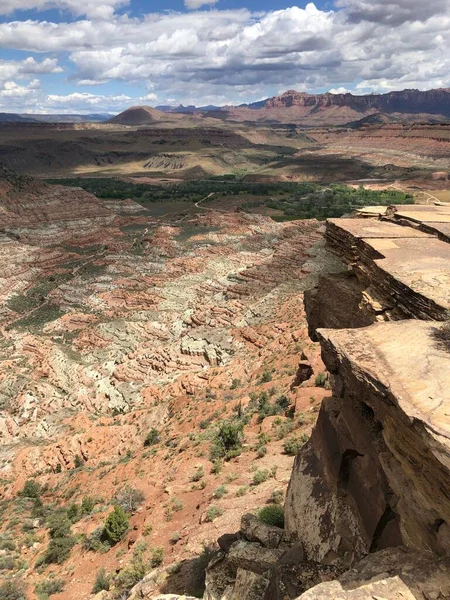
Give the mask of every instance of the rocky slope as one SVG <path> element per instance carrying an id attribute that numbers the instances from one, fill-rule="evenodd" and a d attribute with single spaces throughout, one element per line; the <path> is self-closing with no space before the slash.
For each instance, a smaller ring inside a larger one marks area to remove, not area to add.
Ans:
<path id="1" fill-rule="evenodd" d="M 317 222 L 277 223 L 261 216 L 197 209 L 199 214 L 189 217 L 180 213 L 155 219 L 133 201 L 100 201 L 81 190 L 44 185 L 2 170 L 0 197 L 2 225 L 0 372 L 0 463 L 1 483 L 0 583 L 25 584 L 27 600 L 35 599 L 35 588 L 54 578 L 63 581 L 63 590 L 51 596 L 57 600 L 89 599 L 100 567 L 115 580 L 116 593 L 127 592 L 155 564 L 179 563 L 179 569 L 162 591 L 198 590 L 203 544 L 213 544 L 218 534 L 239 525 L 241 513 L 261 507 L 273 497 L 281 502 L 293 463 L 292 448 L 308 437 L 320 401 L 327 393 L 318 347 L 308 340 L 304 315 L 299 312 L 303 289 L 311 285 L 323 253 Z M 138 494 L 127 531 L 116 545 L 105 546 L 97 533 L 128 485 Z M 70 516 L 69 556 L 49 559 L 51 515 Z M 222 425 L 229 422 L 240 428 L 234 457 L 224 461 L 214 459 L 211 453 Z"/>

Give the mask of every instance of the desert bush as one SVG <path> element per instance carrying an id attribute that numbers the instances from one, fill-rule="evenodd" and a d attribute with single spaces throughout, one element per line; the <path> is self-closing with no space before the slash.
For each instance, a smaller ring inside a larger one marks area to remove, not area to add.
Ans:
<path id="1" fill-rule="evenodd" d="M 0 598 L 3 600 L 26 600 L 26 595 L 25 586 L 23 582 L 19 580 L 10 580 L 3 582 L 0 586 Z"/>
<path id="2" fill-rule="evenodd" d="M 181 538 L 181 534 L 178 532 L 174 532 L 171 537 L 170 539 L 170 543 L 173 545 L 175 545 L 179 542 Z"/>
<path id="3" fill-rule="evenodd" d="M 75 538 L 71 533 L 71 523 L 68 518 L 66 512 L 60 511 L 52 515 L 48 520 L 49 534 L 51 539 L 48 547 L 45 553 L 37 562 L 37 566 L 44 564 L 62 564 L 69 556 L 72 549 L 76 542 Z"/>
<path id="4" fill-rule="evenodd" d="M 98 572 L 94 584 L 92 591 L 93 594 L 96 594 L 102 591 L 109 591 L 110 587 L 110 576 L 106 572 L 105 568 L 102 567 Z"/>
<path id="5" fill-rule="evenodd" d="M 315 385 L 318 387 L 325 387 L 325 385 L 327 381 L 328 378 L 326 374 L 322 372 L 321 372 L 316 376 L 315 381 Z"/>
<path id="6" fill-rule="evenodd" d="M 85 465 L 85 461 L 83 457 L 80 455 L 76 455 L 74 461 L 74 467 L 77 469 L 82 467 Z"/>
<path id="7" fill-rule="evenodd" d="M 296 455 L 299 451 L 303 444 L 303 443 L 299 438 L 295 437 L 291 437 L 291 438 L 286 439 L 283 445 L 283 449 L 285 454 L 292 456 Z"/>
<path id="8" fill-rule="evenodd" d="M 121 507 L 125 511 L 131 514 L 135 512 L 145 499 L 145 496 L 142 491 L 139 490 L 128 485 L 118 491 L 115 495 L 113 499 L 113 504 Z"/>
<path id="9" fill-rule="evenodd" d="M 247 494 L 249 487 L 247 486 L 242 486 L 240 487 L 239 487 L 236 493 L 237 498 L 238 497 L 241 497 Z"/>
<path id="10" fill-rule="evenodd" d="M 199 466 L 194 473 L 190 478 L 192 482 L 196 482 L 200 481 L 203 477 L 204 475 L 204 471 L 203 466 Z"/>
<path id="11" fill-rule="evenodd" d="M 35 590 L 37 597 L 41 600 L 47 600 L 51 595 L 59 593 L 63 590 L 65 585 L 65 581 L 61 579 L 56 578 L 52 579 L 50 578 L 36 585 Z"/>
<path id="12" fill-rule="evenodd" d="M 279 505 L 274 504 L 266 506 L 259 510 L 257 514 L 258 518 L 261 522 L 271 526 L 275 526 L 277 527 L 284 528 L 284 508 Z"/>
<path id="13" fill-rule="evenodd" d="M 153 569 L 161 565 L 163 561 L 164 556 L 164 552 L 163 548 L 159 547 L 157 547 L 152 550 L 150 560 L 150 565 Z"/>
<path id="14" fill-rule="evenodd" d="M 208 522 L 212 522 L 217 518 L 223 514 L 223 510 L 219 507 L 212 505 L 208 508 L 206 515 L 205 521 Z"/>
<path id="15" fill-rule="evenodd" d="M 213 461 L 219 459 L 229 460 L 234 457 L 238 456 L 242 450 L 243 433 L 244 425 L 243 421 L 239 419 L 235 419 L 231 421 L 225 421 L 220 424 L 216 432 L 214 440 L 210 450 L 210 460 Z"/>
<path id="16" fill-rule="evenodd" d="M 228 493 L 228 492 L 227 488 L 224 485 L 220 485 L 213 493 L 213 497 L 216 498 L 220 499 L 221 498 L 226 494 Z"/>
<path id="17" fill-rule="evenodd" d="M 450 320 L 448 320 L 440 328 L 435 328 L 433 332 L 433 336 L 436 342 L 437 347 L 447 352 L 450 352 Z"/>
<path id="18" fill-rule="evenodd" d="M 152 428 L 147 435 L 144 441 L 144 446 L 148 447 L 156 444 L 160 442 L 160 434 L 156 428 Z"/>
<path id="19" fill-rule="evenodd" d="M 94 530 L 89 536 L 85 536 L 83 540 L 83 548 L 88 551 L 99 552 L 105 552 L 110 549 L 110 545 L 104 541 L 105 539 L 104 527 L 103 526 Z"/>
<path id="20" fill-rule="evenodd" d="M 26 481 L 23 488 L 19 493 L 20 496 L 27 498 L 35 498 L 35 499 L 39 498 L 42 492 L 42 488 L 37 481 L 31 479 Z"/>
<path id="21" fill-rule="evenodd" d="M 268 480 L 270 476 L 270 472 L 267 470 L 260 470 L 258 469 L 254 474 L 253 479 L 253 483 L 255 486 L 260 484 Z"/>
<path id="22" fill-rule="evenodd" d="M 89 514 L 92 512 L 96 504 L 96 503 L 95 499 L 89 496 L 84 496 L 82 500 L 81 507 L 81 511 L 83 515 Z"/>
<path id="23" fill-rule="evenodd" d="M 73 523 L 74 523 L 79 520 L 79 519 L 81 515 L 81 506 L 77 504 L 71 504 L 67 510 L 67 516 L 69 520 Z"/>
<path id="24" fill-rule="evenodd" d="M 257 457 L 259 458 L 263 458 L 267 453 L 267 447 L 266 445 L 262 445 L 257 448 Z"/>
<path id="25" fill-rule="evenodd" d="M 51 539 L 48 547 L 42 559 L 38 561 L 37 565 L 44 564 L 61 564 L 67 560 L 73 547 L 75 544 L 75 539 L 72 535 L 65 537 L 60 537 Z"/>
<path id="26" fill-rule="evenodd" d="M 117 544 L 123 537 L 128 529 L 129 523 L 129 519 L 128 515 L 122 507 L 116 504 L 113 511 L 108 516 L 105 522 L 104 529 L 104 535 L 111 544 Z"/>
<path id="27" fill-rule="evenodd" d="M 271 504 L 275 504 L 279 505 L 283 503 L 284 498 L 284 494 L 282 490 L 278 489 L 279 490 L 273 490 L 270 499 Z"/>

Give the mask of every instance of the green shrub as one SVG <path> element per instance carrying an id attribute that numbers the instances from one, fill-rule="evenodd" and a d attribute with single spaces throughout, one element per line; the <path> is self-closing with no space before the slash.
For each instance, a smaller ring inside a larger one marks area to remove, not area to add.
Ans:
<path id="1" fill-rule="evenodd" d="M 19 580 L 17 581 L 11 580 L 3 582 L 0 586 L 0 598 L 3 600 L 26 600 L 25 586 L 23 582 Z"/>
<path id="2" fill-rule="evenodd" d="M 96 503 L 95 499 L 89 496 L 84 496 L 82 500 L 81 507 L 81 511 L 83 515 L 89 514 L 92 512 L 96 504 Z"/>
<path id="3" fill-rule="evenodd" d="M 282 506 L 274 504 L 275 505 L 269 505 L 264 507 L 258 511 L 257 515 L 260 521 L 268 525 L 273 526 L 284 528 L 284 509 Z"/>
<path id="4" fill-rule="evenodd" d="M 80 455 L 76 455 L 74 461 L 74 466 L 76 469 L 80 468 L 84 466 L 85 462 L 84 458 Z"/>
<path id="5" fill-rule="evenodd" d="M 67 510 L 67 516 L 69 520 L 73 523 L 74 523 L 79 520 L 81 513 L 81 506 L 77 504 L 71 504 Z"/>
<path id="6" fill-rule="evenodd" d="M 223 510 L 219 507 L 217 507 L 212 505 L 208 508 L 205 520 L 207 522 L 212 522 L 217 518 L 223 514 Z"/>
<path id="7" fill-rule="evenodd" d="M 173 545 L 177 544 L 180 540 L 181 538 L 181 534 L 178 532 L 174 532 L 171 537 L 170 539 L 170 543 Z"/>
<path id="8" fill-rule="evenodd" d="M 152 549 L 150 561 L 150 567 L 155 568 L 161 565 L 163 561 L 164 556 L 164 552 L 163 548 L 159 547 Z"/>
<path id="9" fill-rule="evenodd" d="M 283 447 L 284 453 L 290 456 L 295 456 L 299 451 L 303 444 L 303 443 L 299 438 L 295 437 L 291 437 L 291 438 L 286 439 L 283 445 Z"/>
<path id="10" fill-rule="evenodd" d="M 249 490 L 248 486 L 243 486 L 239 487 L 236 493 L 237 498 L 238 497 L 241 497 L 247 494 L 248 490 Z"/>
<path id="11" fill-rule="evenodd" d="M 315 386 L 320 387 L 325 387 L 325 386 L 327 382 L 328 378 L 326 374 L 322 372 L 321 372 L 316 376 L 315 381 Z"/>
<path id="12" fill-rule="evenodd" d="M 83 548 L 88 551 L 101 552 L 105 552 L 110 549 L 110 545 L 104 541 L 105 535 L 104 531 L 104 527 L 99 527 L 92 532 L 89 536 L 85 536 L 83 540 Z"/>
<path id="13" fill-rule="evenodd" d="M 47 600 L 51 595 L 59 593 L 63 590 L 65 585 L 65 581 L 61 579 L 53 578 L 55 579 L 49 579 L 36 585 L 35 590 L 36 594 L 40 600 Z"/>
<path id="14" fill-rule="evenodd" d="M 211 447 L 210 454 L 210 460 L 213 461 L 219 459 L 229 460 L 241 454 L 242 448 L 244 422 L 238 418 L 232 421 L 225 421 L 220 424 L 216 432 L 214 441 Z"/>
<path id="15" fill-rule="evenodd" d="M 272 371 L 268 370 L 265 370 L 262 374 L 260 379 L 260 383 L 266 383 L 272 381 Z"/>
<path id="16" fill-rule="evenodd" d="M 148 447 L 156 444 L 160 442 L 160 434 L 156 428 L 152 428 L 147 435 L 144 441 L 144 446 Z"/>
<path id="17" fill-rule="evenodd" d="M 215 498 L 221 499 L 224 495 L 228 493 L 228 492 L 227 488 L 223 485 L 221 485 L 214 491 L 213 496 Z"/>
<path id="18" fill-rule="evenodd" d="M 68 518 L 67 514 L 64 512 L 57 512 L 50 516 L 48 520 L 48 524 L 49 532 L 51 538 L 65 537 L 71 533 L 71 523 Z"/>
<path id="19" fill-rule="evenodd" d="M 31 479 L 26 481 L 23 488 L 19 494 L 21 496 L 27 498 L 39 498 L 42 492 L 41 486 L 35 480 L 31 480 Z"/>
<path id="20" fill-rule="evenodd" d="M 104 529 L 104 534 L 107 540 L 113 545 L 120 541 L 128 530 L 129 522 L 129 518 L 127 514 L 121 506 L 116 505 L 113 510 L 108 516 L 105 522 Z"/>
<path id="21" fill-rule="evenodd" d="M 263 458 L 267 453 L 267 446 L 265 445 L 263 445 L 257 448 L 257 457 L 259 458 Z"/>
<path id="22" fill-rule="evenodd" d="M 213 461 L 213 465 L 211 469 L 211 474 L 219 475 L 223 467 L 223 463 L 221 459 L 216 459 Z"/>
<path id="23" fill-rule="evenodd" d="M 191 481 L 193 482 L 197 482 L 201 480 L 202 479 L 204 475 L 204 471 L 203 466 L 199 466 L 191 477 Z"/>
<path id="24" fill-rule="evenodd" d="M 51 539 L 48 547 L 44 555 L 37 564 L 61 564 L 67 560 L 74 545 L 75 545 L 76 541 L 72 535 L 65 537 L 60 537 Z"/>
<path id="25" fill-rule="evenodd" d="M 93 594 L 96 594 L 102 591 L 109 591 L 110 587 L 110 576 L 106 572 L 105 568 L 103 566 L 98 572 L 96 578 L 92 591 Z"/>
<path id="26" fill-rule="evenodd" d="M 258 469 L 254 474 L 253 479 L 253 483 L 254 485 L 258 485 L 268 480 L 270 476 L 270 472 L 267 470 L 260 470 Z"/>
<path id="27" fill-rule="evenodd" d="M 278 489 L 279 490 L 273 490 L 271 495 L 270 500 L 271 503 L 279 505 L 283 503 L 284 498 L 284 494 L 282 490 Z"/>

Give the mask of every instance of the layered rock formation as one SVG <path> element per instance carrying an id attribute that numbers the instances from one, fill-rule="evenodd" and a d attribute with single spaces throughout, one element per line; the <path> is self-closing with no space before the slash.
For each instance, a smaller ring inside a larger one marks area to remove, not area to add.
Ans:
<path id="1" fill-rule="evenodd" d="M 439 121 L 445 122 L 450 114 L 449 109 L 450 89 L 437 89 L 423 92 L 418 90 L 407 90 L 378 94 L 357 96 L 350 93 L 340 94 L 311 94 L 289 90 L 281 95 L 251 104 L 237 107 L 226 107 L 222 109 L 232 120 L 265 121 L 274 121 L 307 125 L 342 125 L 376 115 L 378 120 L 408 121 L 434 122 Z"/>

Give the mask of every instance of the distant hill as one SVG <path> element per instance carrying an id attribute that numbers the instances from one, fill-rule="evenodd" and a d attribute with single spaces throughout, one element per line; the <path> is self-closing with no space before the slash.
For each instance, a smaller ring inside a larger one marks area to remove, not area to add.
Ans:
<path id="1" fill-rule="evenodd" d="M 22 115 L 13 113 L 0 113 L 0 122 L 17 122 L 28 123 L 37 122 L 37 120 L 30 117 L 26 115 Z"/>
<path id="2" fill-rule="evenodd" d="M 109 123 L 125 125 L 135 125 L 135 126 L 155 123 L 167 119 L 167 114 L 160 110 L 147 106 L 133 106 L 109 120 Z"/>
<path id="3" fill-rule="evenodd" d="M 0 113 L 0 122 L 9 122 L 32 123 L 42 122 L 43 123 L 71 123 L 94 122 L 105 122 L 110 118 L 110 114 L 89 114 L 85 115 L 77 114 L 28 114 L 6 113 Z"/>

